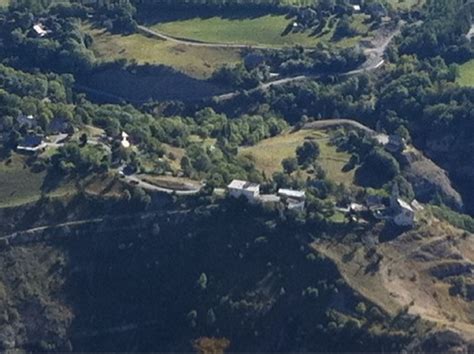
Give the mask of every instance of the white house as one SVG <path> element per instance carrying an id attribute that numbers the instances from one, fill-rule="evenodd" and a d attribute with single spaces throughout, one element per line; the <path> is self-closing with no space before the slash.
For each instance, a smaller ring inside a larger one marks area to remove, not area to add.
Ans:
<path id="1" fill-rule="evenodd" d="M 415 222 L 415 212 L 413 208 L 406 202 L 399 198 L 396 201 L 396 207 L 395 209 L 396 213 L 393 219 L 394 223 L 399 226 L 413 226 Z"/>
<path id="2" fill-rule="evenodd" d="M 238 180 L 233 180 L 228 186 L 229 195 L 234 198 L 238 198 L 242 196 L 246 197 L 250 202 L 255 202 L 260 194 L 260 185 L 246 181 Z"/>
<path id="3" fill-rule="evenodd" d="M 305 192 L 303 191 L 294 190 L 288 189 L 279 189 L 278 191 L 278 195 L 283 198 L 287 198 L 296 200 L 300 201 L 304 201 L 306 198 Z"/>
<path id="4" fill-rule="evenodd" d="M 278 195 L 285 201 L 286 205 L 289 210 L 294 210 L 303 211 L 305 207 L 305 204 L 306 196 L 304 191 L 293 190 L 289 189 L 279 189 L 278 191 Z"/>
<path id="5" fill-rule="evenodd" d="M 39 23 L 38 23 L 33 26 L 33 30 L 36 34 L 37 36 L 42 37 L 46 36 L 46 35 L 50 32 L 46 30 L 43 24 Z"/>

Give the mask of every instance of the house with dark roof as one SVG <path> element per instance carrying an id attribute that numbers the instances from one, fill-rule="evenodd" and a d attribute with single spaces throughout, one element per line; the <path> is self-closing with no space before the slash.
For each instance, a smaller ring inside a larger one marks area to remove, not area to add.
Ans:
<path id="1" fill-rule="evenodd" d="M 36 118 L 32 115 L 19 114 L 17 118 L 16 117 L 16 121 L 19 127 L 25 127 L 29 129 L 31 129 L 37 126 L 37 122 Z"/>
<path id="2" fill-rule="evenodd" d="M 394 153 L 398 152 L 402 152 L 406 147 L 406 143 L 405 139 L 398 135 L 390 135 L 388 141 L 388 142 L 385 146 L 386 149 L 390 152 Z"/>
<path id="3" fill-rule="evenodd" d="M 25 136 L 20 142 L 17 147 L 17 151 L 21 153 L 35 153 L 43 150 L 47 146 L 46 145 L 43 141 L 43 137 L 39 135 L 34 134 L 30 134 L 30 135 Z"/>
<path id="4" fill-rule="evenodd" d="M 70 132 L 72 128 L 71 124 L 67 119 L 59 117 L 55 117 L 48 125 L 47 130 L 48 134 L 66 134 Z"/>

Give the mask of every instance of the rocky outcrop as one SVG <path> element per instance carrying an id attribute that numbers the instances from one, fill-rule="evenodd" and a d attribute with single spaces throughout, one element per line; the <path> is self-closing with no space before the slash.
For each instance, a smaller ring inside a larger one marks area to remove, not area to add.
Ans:
<path id="1" fill-rule="evenodd" d="M 416 198 L 424 202 L 432 200 L 434 196 L 439 195 L 446 204 L 458 211 L 462 211 L 464 207 L 463 201 L 461 196 L 454 188 L 446 171 L 437 165 L 431 160 L 423 155 L 420 151 L 413 149 L 409 149 L 401 154 L 402 165 L 404 166 L 403 171 L 404 176 L 411 183 L 416 194 Z"/>

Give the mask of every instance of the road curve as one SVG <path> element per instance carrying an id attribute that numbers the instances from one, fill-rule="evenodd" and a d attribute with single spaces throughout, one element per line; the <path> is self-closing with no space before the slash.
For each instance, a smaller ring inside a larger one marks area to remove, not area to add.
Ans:
<path id="1" fill-rule="evenodd" d="M 388 144 L 389 140 L 389 136 L 386 134 L 377 132 L 370 128 L 357 121 L 350 119 L 336 118 L 334 119 L 325 119 L 312 122 L 305 124 L 301 129 L 308 130 L 315 130 L 331 128 L 336 127 L 349 127 L 366 132 L 370 136 L 374 138 L 379 144 L 384 145 Z"/>
<path id="2" fill-rule="evenodd" d="M 338 118 L 339 119 L 328 119 L 320 120 L 308 123 L 304 125 L 302 129 L 309 130 L 319 129 L 323 129 L 332 127 L 345 126 L 349 126 L 361 130 L 370 134 L 376 134 L 376 132 L 370 128 L 355 120 Z"/>
<path id="3" fill-rule="evenodd" d="M 364 50 L 364 54 L 367 56 L 367 60 L 357 69 L 342 73 L 335 73 L 334 76 L 345 77 L 359 75 L 366 72 L 374 71 L 380 68 L 384 65 L 385 61 L 383 58 L 385 51 L 392 41 L 401 32 L 401 28 L 405 22 L 401 22 L 379 45 L 373 48 L 368 48 Z M 260 91 L 265 91 L 273 87 L 285 85 L 291 83 L 312 79 L 317 79 L 322 78 L 323 74 L 309 75 L 301 75 L 283 78 L 272 82 L 263 83 L 256 87 L 247 91 L 249 93 Z M 219 102 L 225 101 L 240 95 L 240 90 L 213 97 L 214 101 Z"/>
<path id="4" fill-rule="evenodd" d="M 216 42 L 210 42 L 204 41 L 194 40 L 187 38 L 181 38 L 169 35 L 159 31 L 157 31 L 141 25 L 140 24 L 137 28 L 140 33 L 157 38 L 162 40 L 169 41 L 174 43 L 179 44 L 190 46 L 203 47 L 207 48 L 232 49 L 248 49 L 271 50 L 281 50 L 287 48 L 291 48 L 291 46 L 277 46 L 263 45 L 241 44 L 232 43 Z M 310 48 L 309 46 L 304 48 Z"/>
<path id="5" fill-rule="evenodd" d="M 404 22 L 401 22 L 380 44 L 373 48 L 366 48 L 364 51 L 368 59 L 357 69 L 342 73 L 335 73 L 334 75 L 341 77 L 353 76 L 379 69 L 385 62 L 383 58 L 384 52 L 395 36 L 399 34 Z M 226 43 L 216 43 L 204 42 L 181 38 L 174 37 L 152 29 L 139 25 L 137 30 L 142 33 L 159 39 L 173 42 L 177 44 L 192 46 L 214 48 L 256 49 L 267 50 L 282 50 L 289 47 L 275 47 L 256 45 L 249 45 Z M 263 83 L 256 87 L 246 91 L 249 93 L 260 91 L 266 91 L 274 87 L 311 79 L 318 79 L 323 75 L 314 75 L 302 74 L 295 76 L 287 77 L 273 81 Z M 142 104 L 147 101 L 136 101 L 132 100 L 100 90 L 95 89 L 82 85 L 76 84 L 76 87 L 83 91 L 109 98 L 118 101 L 127 101 L 137 104 Z M 211 97 L 216 102 L 222 102 L 233 98 L 239 95 L 242 91 L 234 91 L 227 93 Z"/>
<path id="6" fill-rule="evenodd" d="M 198 194 L 203 187 L 189 190 L 178 190 L 160 187 L 142 180 L 139 175 L 125 175 L 124 180 L 128 183 L 142 188 L 145 190 L 164 193 L 169 194 L 174 194 L 180 196 L 190 196 Z"/>
<path id="7" fill-rule="evenodd" d="M 263 83 L 254 88 L 246 91 L 249 93 L 252 93 L 260 91 L 266 91 L 274 87 L 280 86 L 288 84 L 312 79 L 315 80 L 327 75 L 318 74 L 316 75 L 301 75 L 290 77 L 285 78 L 270 82 Z M 354 76 L 359 75 L 366 72 L 370 72 L 382 67 L 385 62 L 382 58 L 380 60 L 371 64 L 367 66 L 365 62 L 359 69 L 357 69 L 347 72 L 334 74 L 334 76 L 345 77 L 350 76 Z M 220 102 L 228 100 L 233 98 L 239 95 L 242 91 L 234 91 L 232 92 L 213 97 L 215 102 Z"/>

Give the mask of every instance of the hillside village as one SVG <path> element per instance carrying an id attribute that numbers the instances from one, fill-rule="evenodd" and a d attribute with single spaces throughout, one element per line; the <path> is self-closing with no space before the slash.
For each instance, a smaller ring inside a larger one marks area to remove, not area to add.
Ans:
<path id="1" fill-rule="evenodd" d="M 362 204 L 353 202 L 346 206 L 338 207 L 334 210 L 345 214 L 348 219 L 358 222 L 366 222 L 372 220 L 380 220 L 389 221 L 400 227 L 415 227 L 416 211 L 424 210 L 421 204 L 415 200 L 407 202 L 400 197 L 398 191 L 398 186 L 394 185 L 390 198 L 385 198 L 369 195 Z M 37 119 L 32 115 L 19 114 L 16 120 L 17 124 L 28 132 L 24 139 L 20 140 L 16 149 L 20 153 L 38 156 L 48 149 L 56 149 L 62 147 L 74 135 L 75 130 L 69 122 L 62 118 L 54 118 L 49 124 L 46 131 L 49 135 L 45 136 L 35 134 L 34 130 L 38 124 Z M 260 184 L 242 180 L 233 180 L 227 187 L 227 192 L 230 197 L 237 198 L 244 197 L 249 203 L 273 206 L 283 205 L 286 209 L 301 212 L 305 212 L 306 200 L 306 192 L 302 190 L 296 190 L 285 188 L 280 188 L 273 194 L 260 194 Z M 137 171 L 131 166 L 123 165 L 118 171 L 120 176 L 128 183 L 153 191 L 161 190 L 170 193 L 176 192 L 173 187 L 161 189 L 145 181 L 146 175 L 141 174 L 139 178 L 133 177 Z M 130 149 L 132 145 L 129 134 L 123 131 L 116 138 L 104 136 L 92 139 L 83 134 L 80 139 L 87 143 L 94 145 L 100 144 L 110 151 L 115 141 L 119 142 L 122 149 Z M 407 147 L 406 141 L 398 135 L 387 135 L 370 132 L 377 143 L 391 153 L 402 153 Z M 343 124 L 352 124 L 351 121 L 342 121 Z M 325 122 L 315 122 L 324 126 Z M 118 165 L 124 162 L 118 160 Z"/>

